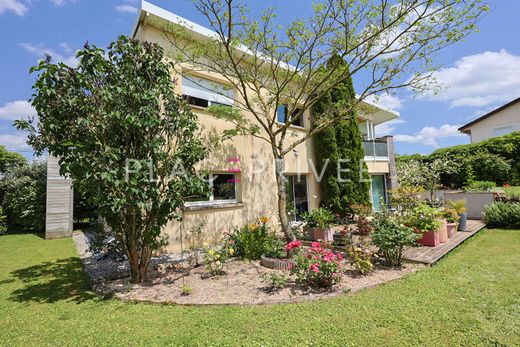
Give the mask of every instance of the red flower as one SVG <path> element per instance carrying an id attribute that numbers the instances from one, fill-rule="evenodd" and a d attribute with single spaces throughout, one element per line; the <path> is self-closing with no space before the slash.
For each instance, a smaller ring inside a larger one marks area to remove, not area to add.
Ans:
<path id="1" fill-rule="evenodd" d="M 294 240 L 296 241 L 289 242 L 285 247 L 285 250 L 288 251 L 292 250 L 293 249 L 301 247 L 302 243 L 298 240 Z"/>

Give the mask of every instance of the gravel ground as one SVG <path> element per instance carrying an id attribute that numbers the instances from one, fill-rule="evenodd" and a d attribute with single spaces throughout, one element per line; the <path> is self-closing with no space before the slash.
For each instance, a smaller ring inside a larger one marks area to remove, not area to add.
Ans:
<path id="1" fill-rule="evenodd" d="M 183 266 L 180 254 L 168 254 L 153 258 L 149 273 L 150 282 L 140 285 L 129 285 L 129 269 L 126 262 L 117 262 L 110 259 L 93 256 L 88 249 L 88 241 L 91 236 L 87 233 L 77 232 L 72 235 L 86 271 L 90 275 L 94 291 L 105 297 L 115 296 L 123 300 L 181 304 L 186 305 L 209 305 L 213 304 L 228 305 L 247 305 L 288 303 L 313 300 L 352 293 L 403 277 L 424 267 L 418 264 L 407 264 L 401 269 L 378 268 L 370 274 L 363 276 L 354 276 L 348 267 L 342 277 L 341 283 L 327 290 L 319 290 L 304 288 L 297 284 L 294 277 L 290 276 L 286 287 L 277 291 L 269 291 L 266 285 L 262 280 L 262 275 L 275 271 L 261 266 L 258 261 L 249 262 L 236 260 L 228 261 L 224 267 L 224 274 L 207 278 L 203 265 L 187 271 Z M 180 287 L 184 284 L 193 290 L 190 295 L 182 295 Z"/>

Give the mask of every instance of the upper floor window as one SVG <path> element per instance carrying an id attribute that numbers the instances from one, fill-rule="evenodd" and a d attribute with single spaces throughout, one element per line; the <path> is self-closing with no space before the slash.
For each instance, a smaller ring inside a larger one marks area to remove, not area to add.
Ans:
<path id="1" fill-rule="evenodd" d="M 495 137 L 496 136 L 500 136 L 509 134 L 513 132 L 513 127 L 511 126 L 507 126 L 505 127 L 497 128 L 493 129 Z"/>
<path id="2" fill-rule="evenodd" d="M 279 105 L 276 112 L 277 120 L 280 123 L 286 123 L 288 119 L 287 120 L 288 112 L 288 107 L 285 103 L 284 105 Z M 292 122 L 292 125 L 297 126 L 303 127 L 304 126 L 303 119 L 304 118 L 303 114 L 301 114 L 298 119 Z M 291 119 L 295 117 L 300 113 L 301 113 L 301 109 L 295 109 L 291 114 Z"/>
<path id="3" fill-rule="evenodd" d="M 191 75 L 186 75 L 182 77 L 182 93 L 184 98 L 192 105 L 202 107 L 208 107 L 214 105 L 220 105 L 233 106 L 233 102 L 234 94 L 232 88 L 224 84 Z"/>

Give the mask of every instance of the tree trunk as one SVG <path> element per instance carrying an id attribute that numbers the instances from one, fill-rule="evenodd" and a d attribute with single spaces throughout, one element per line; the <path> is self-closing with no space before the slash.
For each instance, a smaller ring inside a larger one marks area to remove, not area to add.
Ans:
<path id="1" fill-rule="evenodd" d="M 278 208 L 278 212 L 281 226 L 285 236 L 287 242 L 295 241 L 295 237 L 292 231 L 289 222 L 286 205 L 287 203 L 286 189 L 285 168 L 285 159 L 282 157 L 275 157 L 276 177 L 277 188 Z"/>

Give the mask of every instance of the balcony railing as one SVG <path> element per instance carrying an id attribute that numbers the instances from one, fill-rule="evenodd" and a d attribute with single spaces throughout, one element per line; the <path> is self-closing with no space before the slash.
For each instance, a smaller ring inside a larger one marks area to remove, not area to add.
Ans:
<path id="1" fill-rule="evenodd" d="M 375 160 L 379 159 L 380 160 L 388 160 L 388 146 L 386 138 L 377 138 L 379 139 L 369 140 L 363 139 L 363 147 L 366 159 Z"/>

